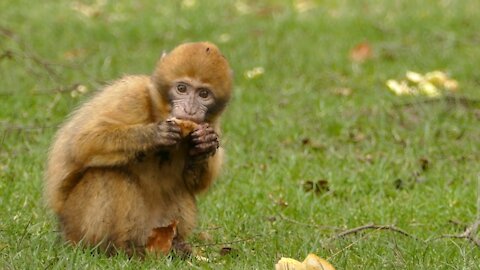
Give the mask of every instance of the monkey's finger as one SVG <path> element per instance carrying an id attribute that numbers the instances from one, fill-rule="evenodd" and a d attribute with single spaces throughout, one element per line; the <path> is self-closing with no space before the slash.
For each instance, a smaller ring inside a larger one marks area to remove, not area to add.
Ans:
<path id="1" fill-rule="evenodd" d="M 201 128 L 194 130 L 194 132 L 192 134 L 193 137 L 199 137 L 203 136 L 207 134 L 215 133 L 214 129 L 210 127 L 205 127 L 207 128 Z"/>
<path id="2" fill-rule="evenodd" d="M 197 145 L 192 149 L 191 149 L 190 153 L 194 155 L 196 154 L 200 154 L 212 152 L 213 153 L 215 152 L 217 148 L 218 142 L 214 141 L 216 142 L 211 142 L 199 144 Z"/>
<path id="3" fill-rule="evenodd" d="M 205 136 L 199 137 L 195 137 L 191 140 L 195 143 L 198 144 L 200 143 L 215 142 L 218 140 L 218 136 L 214 133 L 209 133 L 211 134 L 206 134 Z"/>
<path id="4" fill-rule="evenodd" d="M 170 139 L 177 141 L 181 140 L 181 134 L 177 132 L 169 132 L 164 135 Z"/>
<path id="5" fill-rule="evenodd" d="M 166 130 L 170 132 L 175 132 L 179 133 L 181 132 L 181 128 L 175 123 L 171 123 L 173 124 L 169 124 L 166 126 Z"/>
<path id="6" fill-rule="evenodd" d="M 171 120 L 167 120 L 164 122 L 162 122 L 158 125 L 161 130 L 168 131 L 181 132 L 181 129 L 177 123 Z"/>

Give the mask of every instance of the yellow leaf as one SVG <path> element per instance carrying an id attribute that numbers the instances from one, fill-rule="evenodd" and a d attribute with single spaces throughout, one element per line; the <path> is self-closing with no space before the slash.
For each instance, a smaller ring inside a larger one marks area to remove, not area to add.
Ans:
<path id="1" fill-rule="evenodd" d="M 409 87 L 405 81 L 399 82 L 395 80 L 388 80 L 386 84 L 388 88 L 392 91 L 397 95 L 410 95 L 414 94 L 414 91 Z"/>
<path id="2" fill-rule="evenodd" d="M 252 69 L 245 72 L 245 77 L 248 79 L 253 79 L 260 76 L 264 74 L 265 71 L 263 67 L 256 67 Z"/>
<path id="3" fill-rule="evenodd" d="M 430 97 L 436 97 L 441 95 L 440 91 L 438 90 L 436 86 L 431 83 L 427 81 L 425 81 L 419 83 L 419 90 L 424 94 Z"/>
<path id="4" fill-rule="evenodd" d="M 306 265 L 303 264 L 303 263 L 296 260 L 295 259 L 287 258 L 282 257 L 279 261 L 275 266 L 275 270 L 306 270 Z"/>
<path id="5" fill-rule="evenodd" d="M 431 83 L 436 85 L 439 86 L 443 85 L 448 78 L 448 77 L 444 72 L 440 71 L 433 71 L 425 74 L 425 79 Z"/>
<path id="6" fill-rule="evenodd" d="M 321 258 L 314 254 L 309 254 L 302 263 L 294 259 L 290 258 L 285 258 L 283 256 L 275 266 L 275 270 L 335 270 L 335 268 L 327 261 Z"/>
<path id="7" fill-rule="evenodd" d="M 416 83 L 418 83 L 425 80 L 424 76 L 418 73 L 411 71 L 407 71 L 406 74 L 406 78 L 410 81 Z"/>
<path id="8" fill-rule="evenodd" d="M 302 263 L 306 266 L 306 270 L 335 270 L 335 268 L 327 261 L 321 258 L 314 254 L 309 254 Z"/>

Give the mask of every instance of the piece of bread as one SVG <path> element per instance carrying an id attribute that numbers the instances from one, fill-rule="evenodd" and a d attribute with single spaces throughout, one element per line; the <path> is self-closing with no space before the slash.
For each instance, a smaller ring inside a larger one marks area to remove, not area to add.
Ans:
<path id="1" fill-rule="evenodd" d="M 194 131 L 198 124 L 192 121 L 188 120 L 184 120 L 175 118 L 172 118 L 168 120 L 174 122 L 179 126 L 181 130 L 181 134 L 182 138 L 187 136 Z"/>

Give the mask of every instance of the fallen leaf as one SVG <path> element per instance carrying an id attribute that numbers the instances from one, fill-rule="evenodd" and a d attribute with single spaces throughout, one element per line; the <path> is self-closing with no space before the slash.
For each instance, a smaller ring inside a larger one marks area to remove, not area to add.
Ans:
<path id="1" fill-rule="evenodd" d="M 406 78 L 410 81 L 414 83 L 418 83 L 425 80 L 425 78 L 422 74 L 415 72 L 411 71 L 407 71 L 406 74 Z"/>
<path id="2" fill-rule="evenodd" d="M 173 220 L 171 224 L 165 227 L 158 227 L 153 229 L 151 234 L 148 238 L 146 247 L 147 251 L 157 254 L 163 255 L 167 255 L 170 251 L 173 243 L 173 239 L 176 235 L 177 230 L 176 229 L 178 222 L 177 220 Z"/>
<path id="3" fill-rule="evenodd" d="M 453 79 L 449 79 L 445 81 L 443 85 L 447 90 L 452 91 L 454 92 L 458 90 L 459 85 L 457 81 Z"/>
<path id="4" fill-rule="evenodd" d="M 206 242 L 210 242 L 214 239 L 213 238 L 210 233 L 206 232 L 207 231 L 203 231 L 198 234 L 198 238 L 202 241 Z"/>
<path id="5" fill-rule="evenodd" d="M 283 198 L 279 198 L 276 202 L 277 205 L 283 208 L 289 207 L 287 206 L 289 205 L 287 201 L 286 202 Z"/>
<path id="6" fill-rule="evenodd" d="M 309 254 L 302 263 L 294 259 L 282 257 L 275 266 L 275 270 L 336 270 L 327 260 L 321 258 L 314 254 Z"/>
<path id="7" fill-rule="evenodd" d="M 424 95 L 430 97 L 437 97 L 443 95 L 445 91 L 449 91 L 454 92 L 458 90 L 458 83 L 456 80 L 449 78 L 447 74 L 441 71 L 435 71 L 429 72 L 423 75 L 419 73 L 412 71 L 406 71 L 406 80 L 397 81 L 395 80 L 388 80 L 386 84 L 389 90 L 393 91 L 397 95 Z"/>
<path id="8" fill-rule="evenodd" d="M 231 253 L 233 249 L 230 247 L 222 247 L 219 252 L 221 256 L 225 256 Z"/>
<path id="9" fill-rule="evenodd" d="M 100 16 L 103 12 L 103 9 L 106 4 L 106 1 L 102 0 L 99 0 L 95 1 L 90 5 L 77 1 L 76 2 L 72 2 L 71 5 L 72 10 L 76 11 L 82 15 L 89 18 L 96 17 Z"/>
<path id="10" fill-rule="evenodd" d="M 352 141 L 356 143 L 360 142 L 366 139 L 366 135 L 365 134 L 358 130 L 352 130 L 351 132 L 350 130 L 349 136 Z"/>
<path id="11" fill-rule="evenodd" d="M 345 87 L 340 87 L 342 88 L 338 88 L 334 89 L 334 94 L 338 96 L 342 96 L 346 97 L 351 95 L 353 91 L 352 90 L 352 89 Z"/>
<path id="12" fill-rule="evenodd" d="M 436 85 L 439 86 L 443 85 L 448 79 L 448 77 L 444 72 L 440 71 L 433 71 L 425 74 L 425 80 L 426 80 L 431 83 Z"/>
<path id="13" fill-rule="evenodd" d="M 299 13 L 304 13 L 315 8 L 316 8 L 317 4 L 314 1 L 310 0 L 295 0 L 294 3 L 295 10 Z"/>
<path id="14" fill-rule="evenodd" d="M 327 192 L 330 190 L 329 183 L 327 180 L 322 180 L 324 179 L 313 182 L 314 181 L 307 181 L 303 182 L 303 190 L 306 192 L 313 192 L 317 195 Z"/>
<path id="15" fill-rule="evenodd" d="M 420 158 L 419 161 L 422 171 L 426 171 L 428 170 L 430 166 L 430 162 L 427 158 L 423 157 L 424 158 Z"/>
<path id="16" fill-rule="evenodd" d="M 357 158 L 359 161 L 368 163 L 372 164 L 374 160 L 372 155 L 370 154 L 368 154 L 364 156 L 358 156 Z"/>
<path id="17" fill-rule="evenodd" d="M 190 9 L 194 7 L 195 7 L 196 3 L 197 4 L 196 0 L 183 0 L 181 3 L 182 8 L 186 9 Z"/>
<path id="18" fill-rule="evenodd" d="M 325 149 L 326 147 L 325 145 L 319 142 L 311 140 L 311 139 L 307 137 L 308 138 L 303 138 L 301 141 L 302 145 L 305 146 L 312 148 L 312 149 L 321 150 Z"/>
<path id="19" fill-rule="evenodd" d="M 350 51 L 350 59 L 355 62 L 363 62 L 372 58 L 373 54 L 373 51 L 371 45 L 367 42 L 362 42 L 353 47 Z"/>
<path id="20" fill-rule="evenodd" d="M 309 254 L 302 263 L 306 265 L 306 269 L 309 270 L 335 270 L 335 268 L 329 262 L 324 259 L 321 258 L 314 254 Z"/>
<path id="21" fill-rule="evenodd" d="M 197 255 L 196 254 L 195 259 L 198 261 L 205 262 L 209 262 L 211 261 L 207 258 L 203 256 Z"/>
<path id="22" fill-rule="evenodd" d="M 294 259 L 282 257 L 275 266 L 275 270 L 306 270 L 306 265 Z"/>
<path id="23" fill-rule="evenodd" d="M 247 79 L 254 79 L 263 75 L 265 71 L 263 67 L 256 67 L 250 70 L 245 71 L 245 73 L 244 74 Z"/>
<path id="24" fill-rule="evenodd" d="M 272 223 L 276 221 L 277 219 L 277 217 L 273 216 L 268 216 L 270 217 L 266 217 L 266 219 L 267 221 Z"/>
<path id="25" fill-rule="evenodd" d="M 224 33 L 220 35 L 219 38 L 218 37 L 220 43 L 226 43 L 230 41 L 231 40 L 231 36 L 227 33 Z"/>
<path id="26" fill-rule="evenodd" d="M 427 81 L 423 81 L 418 84 L 418 87 L 421 93 L 425 94 L 427 96 L 432 97 L 436 97 L 441 95 L 440 91 L 438 89 L 433 83 Z"/>
<path id="27" fill-rule="evenodd" d="M 74 60 L 82 57 L 85 56 L 86 52 L 86 50 L 81 48 L 76 48 L 78 49 L 72 49 L 63 53 L 63 58 L 67 60 Z"/>
<path id="28" fill-rule="evenodd" d="M 89 91 L 89 90 L 86 86 L 79 84 L 70 92 L 71 97 L 74 98 L 81 96 Z"/>
<path id="29" fill-rule="evenodd" d="M 410 88 L 406 82 L 404 81 L 399 82 L 395 80 L 388 80 L 386 83 L 387 86 L 389 90 L 393 91 L 396 95 L 412 95 L 414 92 L 414 90 Z"/>
<path id="30" fill-rule="evenodd" d="M 404 183 L 402 179 L 399 178 L 394 181 L 394 185 L 397 190 L 400 190 L 404 189 Z"/>

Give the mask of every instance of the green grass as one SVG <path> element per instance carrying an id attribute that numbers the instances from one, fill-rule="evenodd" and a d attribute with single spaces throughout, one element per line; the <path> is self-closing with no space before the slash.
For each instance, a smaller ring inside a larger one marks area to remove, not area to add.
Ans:
<path id="1" fill-rule="evenodd" d="M 310 252 L 327 259 L 339 269 L 480 269 L 480 248 L 465 239 L 434 239 L 447 234 L 459 234 L 475 220 L 480 158 L 480 107 L 477 102 L 468 105 L 446 101 L 425 103 L 423 97 L 397 97 L 386 90 L 385 81 L 391 78 L 400 79 L 408 69 L 418 71 L 444 70 L 460 82 L 459 96 L 480 100 L 478 64 L 480 58 L 479 1 L 353 1 L 319 1 L 309 12 L 298 12 L 293 1 L 198 1 L 189 8 L 176 1 L 106 1 L 96 16 L 87 17 L 74 10 L 70 1 L 0 1 L 0 56 L 0 129 L 0 269 L 118 269 L 271 269 L 281 256 L 303 259 Z M 184 41 L 211 40 L 219 45 L 235 70 L 235 95 L 223 119 L 224 142 L 228 155 L 223 174 L 210 191 L 199 199 L 199 226 L 189 241 L 211 262 L 185 261 L 173 258 L 130 260 L 123 256 L 110 258 L 66 245 L 59 241 L 54 217 L 44 208 L 41 195 L 43 170 L 48 147 L 56 128 L 69 112 L 105 83 L 126 74 L 149 74 L 160 53 Z M 390 230 L 369 230 L 337 239 L 331 238 L 341 231 L 370 223 L 393 224 L 415 237 L 408 237 Z M 373 58 L 361 64 L 351 62 L 348 56 L 352 47 L 365 40 L 374 48 Z M 303 182 L 327 180 L 329 191 L 317 194 L 303 190 Z M 85 85 L 91 92 L 76 99 L 70 96 L 74 84 Z M 266 73 L 254 79 L 247 79 L 243 72 L 262 66 Z M 350 88 L 353 94 L 346 96 L 336 95 L 338 88 Z M 219 252 L 222 247 L 232 247 L 232 252 L 222 257 Z M 201 240 L 200 232 L 207 232 L 212 240 Z M 422 170 L 421 159 L 428 161 L 428 169 Z M 87 5 L 101 1 L 78 1 Z"/>

